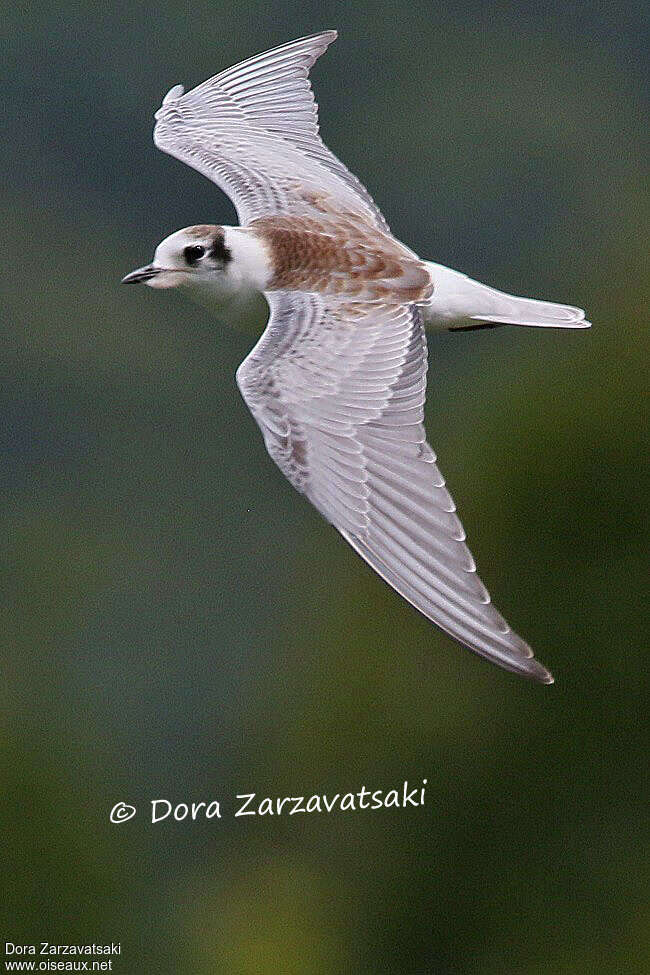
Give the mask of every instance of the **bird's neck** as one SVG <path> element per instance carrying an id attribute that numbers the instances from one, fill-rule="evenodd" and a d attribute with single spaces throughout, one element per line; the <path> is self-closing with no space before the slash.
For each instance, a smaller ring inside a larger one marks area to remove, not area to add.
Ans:
<path id="1" fill-rule="evenodd" d="M 226 279 L 233 292 L 260 292 L 265 290 L 273 275 L 273 269 L 268 245 L 251 230 L 241 227 L 224 227 L 224 245 L 230 252 L 231 258 L 226 269 Z"/>

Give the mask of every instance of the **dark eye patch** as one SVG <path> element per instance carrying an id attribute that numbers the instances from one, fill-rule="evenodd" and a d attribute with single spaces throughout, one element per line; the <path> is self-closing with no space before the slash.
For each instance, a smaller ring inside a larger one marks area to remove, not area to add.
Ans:
<path id="1" fill-rule="evenodd" d="M 231 250 L 225 246 L 224 236 L 222 234 L 216 238 L 212 246 L 210 253 L 211 258 L 218 262 L 222 262 L 224 266 L 228 264 L 232 258 Z"/>
<path id="2" fill-rule="evenodd" d="M 205 254 L 205 248 L 200 245 L 190 245 L 185 247 L 183 252 L 186 262 L 191 266 L 197 263 Z"/>

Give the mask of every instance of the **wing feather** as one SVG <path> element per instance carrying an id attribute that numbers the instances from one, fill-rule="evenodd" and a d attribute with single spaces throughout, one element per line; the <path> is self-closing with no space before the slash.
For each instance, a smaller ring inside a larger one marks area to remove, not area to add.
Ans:
<path id="1" fill-rule="evenodd" d="M 270 454 L 295 487 L 307 496 L 376 572 L 423 614 L 464 645 L 511 671 L 549 684 L 553 678 L 533 657 L 531 649 L 508 625 L 492 604 L 465 543 L 465 534 L 425 436 L 423 417 L 427 365 L 425 336 L 418 309 L 411 305 L 360 303 L 346 322 L 345 311 L 350 305 L 321 295 L 295 292 L 271 292 L 267 296 L 272 310 L 267 330 L 238 371 L 236 381 L 261 429 Z"/>
<path id="2" fill-rule="evenodd" d="M 309 215 L 326 206 L 334 212 L 345 210 L 364 218 L 379 229 L 388 230 L 387 222 L 363 185 L 324 144 L 319 135 L 317 107 L 309 80 L 310 68 L 337 36 L 335 31 L 325 31 L 275 48 L 232 67 L 184 93 L 182 86 L 173 86 L 156 115 L 154 141 L 157 147 L 198 170 L 218 185 L 233 199 L 241 224 L 263 216 L 279 214 Z"/>

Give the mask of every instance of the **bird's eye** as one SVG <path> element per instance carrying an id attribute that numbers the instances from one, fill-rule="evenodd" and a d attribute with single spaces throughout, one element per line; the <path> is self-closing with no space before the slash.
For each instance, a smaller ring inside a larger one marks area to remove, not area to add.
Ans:
<path id="1" fill-rule="evenodd" d="M 184 255 L 186 262 L 190 265 L 196 264 L 205 254 L 205 248 L 200 245 L 191 245 L 184 248 Z"/>

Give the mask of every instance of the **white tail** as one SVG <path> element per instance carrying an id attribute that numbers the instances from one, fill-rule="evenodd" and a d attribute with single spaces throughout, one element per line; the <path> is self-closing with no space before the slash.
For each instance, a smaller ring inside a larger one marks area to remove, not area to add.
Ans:
<path id="1" fill-rule="evenodd" d="M 434 287 L 433 297 L 421 307 L 425 324 L 437 329 L 466 330 L 501 325 L 509 325 L 525 327 L 583 329 L 590 327 L 583 310 L 577 307 L 510 295 L 475 281 L 463 274 L 432 262 L 426 262 Z"/>

